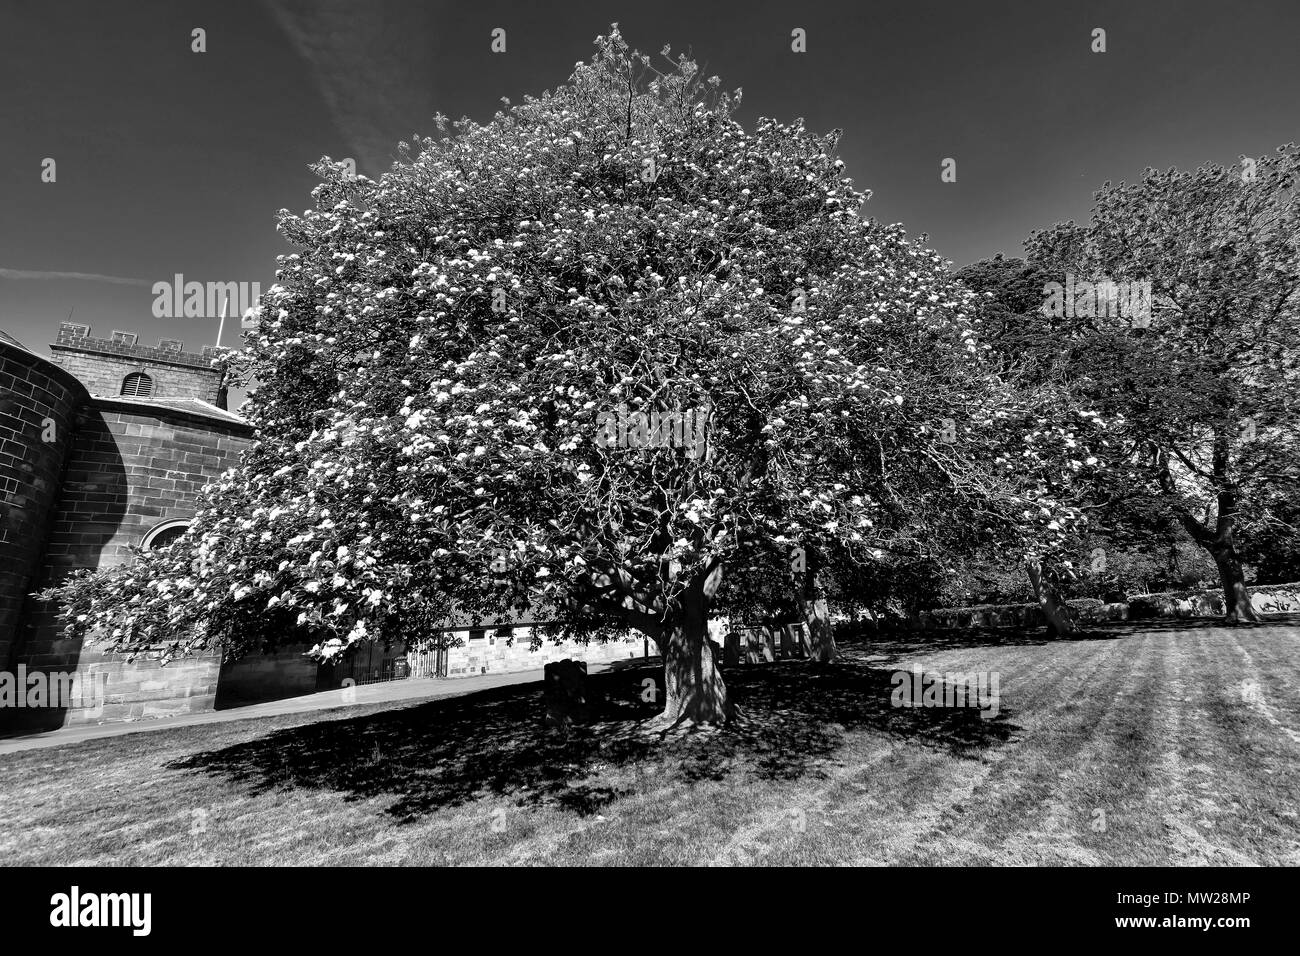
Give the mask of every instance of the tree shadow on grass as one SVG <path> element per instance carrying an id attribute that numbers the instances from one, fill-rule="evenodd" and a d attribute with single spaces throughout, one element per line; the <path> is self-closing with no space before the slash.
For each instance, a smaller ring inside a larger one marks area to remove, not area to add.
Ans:
<path id="1" fill-rule="evenodd" d="M 742 709 L 743 718 L 727 728 L 663 734 L 646 733 L 643 723 L 661 710 L 662 671 L 652 665 L 625 668 L 587 678 L 592 721 L 561 733 L 544 728 L 541 685 L 515 685 L 359 717 L 297 726 L 216 751 L 201 752 L 168 764 L 168 769 L 217 775 L 257 793 L 287 788 L 334 790 L 349 800 L 394 798 L 386 813 L 404 822 L 487 797 L 507 797 L 520 806 L 554 806 L 589 815 L 638 788 L 638 779 L 722 780 L 733 774 L 771 780 L 824 775 L 850 732 L 869 732 L 970 758 L 1006 742 L 1016 730 L 1005 710 L 988 720 L 975 708 L 911 708 L 891 706 L 892 672 L 849 656 L 832 666 L 819 667 L 796 661 L 733 667 L 724 673 L 729 690 Z"/>

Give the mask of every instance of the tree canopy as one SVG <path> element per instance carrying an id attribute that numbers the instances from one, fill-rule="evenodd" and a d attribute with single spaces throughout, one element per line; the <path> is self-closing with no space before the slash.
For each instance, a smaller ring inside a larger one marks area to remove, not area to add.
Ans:
<path id="1" fill-rule="evenodd" d="M 662 71 L 612 31 L 561 88 L 507 107 L 485 125 L 465 121 L 403 146 L 402 159 L 376 181 L 323 160 L 313 209 L 280 216 L 280 230 L 301 250 L 284 257 L 241 358 L 242 374 L 258 383 L 244 407 L 257 439 L 240 464 L 208 489 L 191 530 L 168 549 L 141 555 L 135 565 L 77 577 L 56 590 L 74 631 L 94 628 L 117 649 L 132 651 L 169 639 L 177 650 L 218 643 L 235 651 L 309 637 L 326 657 L 362 639 L 417 636 L 447 616 L 477 621 L 530 605 L 562 609 L 570 636 L 605 638 L 633 626 L 655 639 L 666 662 L 666 718 L 717 721 L 729 711 L 703 627 L 723 584 L 756 594 L 789 576 L 793 548 L 815 552 L 832 571 L 963 550 L 998 539 L 1029 549 L 1058 538 L 1078 516 L 1059 492 L 1087 455 L 1082 435 L 1102 426 L 1043 385 L 1028 394 L 1003 375 L 981 338 L 970 292 L 953 279 L 943 259 L 889 226 L 858 216 L 863 199 L 833 155 L 838 137 L 763 118 L 749 133 L 732 116 L 738 99 L 665 47 Z"/>
<path id="2" fill-rule="evenodd" d="M 1300 490 L 1300 433 L 1296 426 L 1300 397 L 1300 148 L 1290 144 L 1236 169 L 1209 164 L 1192 171 L 1148 169 L 1137 183 L 1105 184 L 1097 194 L 1088 224 L 1066 223 L 1032 235 L 1026 244 L 1030 262 L 1062 283 L 1068 275 L 1091 284 L 1075 307 L 1037 321 L 1071 392 L 1107 415 L 1124 420 L 1124 438 L 1110 457 L 1111 493 L 1141 519 L 1173 519 L 1216 560 L 1232 618 L 1254 618 L 1243 579 L 1237 536 L 1242 528 L 1252 524 L 1278 532 L 1280 523 L 1270 511 Z M 1104 283 L 1148 283 L 1150 308 L 1147 315 L 1117 316 L 1092 293 Z"/>

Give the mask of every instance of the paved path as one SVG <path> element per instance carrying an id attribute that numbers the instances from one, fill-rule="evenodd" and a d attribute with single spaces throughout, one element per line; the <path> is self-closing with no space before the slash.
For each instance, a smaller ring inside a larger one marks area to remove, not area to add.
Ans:
<path id="1" fill-rule="evenodd" d="M 344 690 L 333 690 L 226 710 L 94 725 L 86 725 L 8 738 L 0 739 L 0 755 L 13 752 L 66 745 L 82 741 L 137 733 L 351 707 L 387 702 L 412 701 L 460 696 L 492 688 L 542 681 L 544 673 L 543 667 L 520 672 L 449 679 L 417 678 L 352 687 L 346 701 Z M 609 668 L 608 664 L 588 663 L 588 673 L 595 674 Z"/>

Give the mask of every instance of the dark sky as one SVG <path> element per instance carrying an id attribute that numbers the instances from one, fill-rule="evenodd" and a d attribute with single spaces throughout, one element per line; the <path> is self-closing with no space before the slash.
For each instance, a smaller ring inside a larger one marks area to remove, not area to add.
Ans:
<path id="1" fill-rule="evenodd" d="M 1145 167 L 1233 162 L 1300 138 L 1300 6 L 1297 0 L 1066 2 L 802 2 L 524 2 L 401 0 L 290 2 L 242 0 L 0 0 L 0 326 L 41 354 L 70 310 L 99 335 L 118 329 L 140 332 L 142 345 L 179 337 L 192 349 L 216 341 L 216 319 L 155 319 L 151 285 L 181 272 L 188 280 L 272 283 L 276 256 L 289 250 L 273 228 L 277 209 L 305 209 L 315 178 L 305 166 L 323 155 L 355 158 L 360 172 L 375 176 L 388 166 L 396 141 L 433 130 L 433 113 L 488 119 L 504 95 L 516 99 L 558 85 L 614 20 L 631 44 L 653 54 L 668 42 L 746 94 L 740 119 L 804 117 L 812 130 L 844 129 L 840 153 L 857 184 L 875 192 L 863 212 L 905 226 L 959 265 L 1002 251 L 1013 256 L 1030 230 L 1087 214 L 1090 195 L 1104 180 L 1132 179 Z M 206 29 L 207 53 L 191 53 L 191 29 Z M 807 53 L 790 52 L 793 28 L 807 30 Z M 943 158 L 957 160 L 957 183 L 940 182 Z M 489 51 L 494 27 L 507 30 L 507 52 Z M 1094 27 L 1106 29 L 1107 53 L 1089 50 Z M 44 158 L 57 161 L 57 182 L 40 182 Z M 234 344 L 238 322 L 227 324 L 225 344 Z"/>

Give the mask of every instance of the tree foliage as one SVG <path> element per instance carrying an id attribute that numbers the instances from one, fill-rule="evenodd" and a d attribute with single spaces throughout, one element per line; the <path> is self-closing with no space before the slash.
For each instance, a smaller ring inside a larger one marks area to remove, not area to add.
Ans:
<path id="1" fill-rule="evenodd" d="M 313 210 L 280 216 L 280 229 L 301 250 L 283 258 L 243 357 L 243 375 L 258 382 L 245 409 L 258 438 L 239 466 L 210 487 L 190 532 L 165 551 L 143 554 L 133 566 L 79 577 L 57 590 L 74 631 L 96 627 L 121 651 L 175 639 L 182 648 L 217 642 L 235 649 L 309 635 L 326 657 L 364 639 L 423 631 L 450 616 L 479 620 L 524 607 L 557 608 L 569 623 L 561 636 L 606 637 L 635 626 L 655 639 L 666 659 L 670 711 L 692 695 L 715 698 L 693 716 L 716 717 L 721 708 L 702 625 L 717 600 L 761 600 L 789 580 L 792 548 L 815 550 L 834 574 L 952 554 L 989 540 L 1052 541 L 1077 517 L 1058 490 L 1084 455 L 1079 436 L 1100 420 L 1072 412 L 1044 387 L 1027 396 L 1003 378 L 980 339 L 970 293 L 953 280 L 942 259 L 891 227 L 858 216 L 862 199 L 834 155 L 838 132 L 815 136 L 796 123 L 761 119 L 749 133 L 732 116 L 737 101 L 682 56 L 657 69 L 612 31 L 562 87 L 505 109 L 486 125 L 461 120 L 450 134 L 411 142 L 391 171 L 374 181 L 323 160 Z M 699 442 L 648 433 L 635 416 L 690 412 L 703 425 Z"/>
<path id="2" fill-rule="evenodd" d="M 1148 169 L 1137 183 L 1105 184 L 1096 196 L 1089 224 L 1066 223 L 1033 235 L 1026 244 L 1031 263 L 1062 281 L 1067 274 L 1092 282 L 1150 282 L 1151 311 L 1147 317 L 1115 317 L 1087 307 L 1039 319 L 1046 347 L 1056 353 L 1055 367 L 1073 394 L 1125 425 L 1124 439 L 1111 456 L 1111 493 L 1141 521 L 1176 521 L 1218 563 L 1232 617 L 1252 617 L 1243 581 L 1237 535 L 1251 523 L 1277 527 L 1266 511 L 1273 502 L 1299 491 L 1300 331 L 1300 149 L 1291 143 L 1238 169 L 1209 164 L 1192 171 Z"/>

